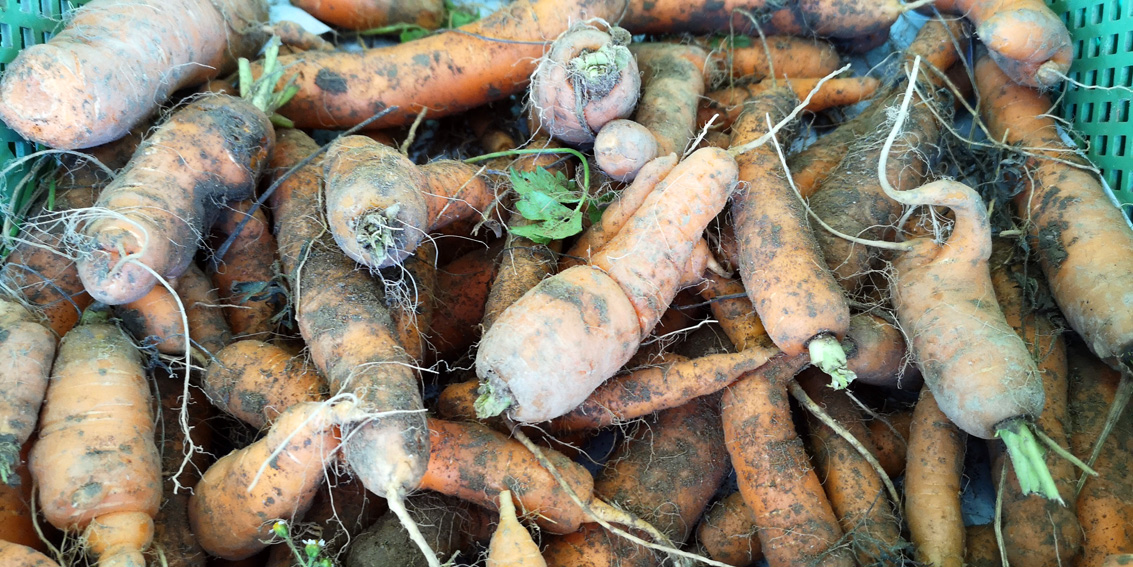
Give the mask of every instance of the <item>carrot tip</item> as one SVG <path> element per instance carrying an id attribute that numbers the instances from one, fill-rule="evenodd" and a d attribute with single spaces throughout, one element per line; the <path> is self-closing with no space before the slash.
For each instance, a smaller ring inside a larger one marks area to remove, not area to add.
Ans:
<path id="1" fill-rule="evenodd" d="M 811 340 L 807 345 L 812 363 L 832 378 L 831 387 L 835 389 L 844 389 L 856 378 L 856 374 L 848 368 L 845 350 L 834 335 L 822 335 Z"/>

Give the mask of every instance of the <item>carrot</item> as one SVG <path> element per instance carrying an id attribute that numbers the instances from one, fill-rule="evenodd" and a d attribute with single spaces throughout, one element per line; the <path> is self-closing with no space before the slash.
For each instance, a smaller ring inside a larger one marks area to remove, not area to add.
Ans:
<path id="1" fill-rule="evenodd" d="M 611 120 L 628 118 L 637 104 L 641 83 L 637 62 L 627 47 L 632 39 L 628 31 L 615 26 L 606 30 L 580 22 L 555 39 L 532 76 L 530 92 L 533 123 L 553 138 L 572 145 L 593 143 L 596 132 Z"/>
<path id="2" fill-rule="evenodd" d="M 704 68 L 709 55 L 703 50 L 694 46 L 657 43 L 632 45 L 631 49 L 643 74 L 641 96 L 633 119 L 652 132 L 657 145 L 657 155 L 663 156 L 672 153 L 683 155 L 696 130 L 696 113 L 698 101 L 705 91 Z"/>
<path id="3" fill-rule="evenodd" d="M 33 548 L 16 543 L 0 540 L 0 560 L 6 565 L 12 567 L 60 567 L 57 563 Z"/>
<path id="4" fill-rule="evenodd" d="M 595 161 L 601 170 L 617 181 L 633 181 L 645 165 L 657 158 L 659 150 L 657 140 L 647 127 L 631 120 L 617 119 L 608 122 L 600 129 L 595 137 L 593 150 Z"/>
<path id="5" fill-rule="evenodd" d="M 439 358 L 446 358 L 453 355 L 464 354 L 480 335 L 477 324 L 483 320 L 491 290 L 491 284 L 496 275 L 496 267 L 493 262 L 502 248 L 494 246 L 490 248 L 480 247 L 439 268 L 437 274 L 437 303 L 445 306 L 445 316 L 436 318 L 431 328 L 431 341 Z"/>
<path id="6" fill-rule="evenodd" d="M 1133 554 L 1125 553 L 1120 554 L 1114 554 L 1106 557 L 1101 567 L 1117 567 L 1133 565 Z"/>
<path id="7" fill-rule="evenodd" d="M 826 494 L 842 528 L 849 538 L 849 545 L 860 565 L 884 565 L 899 562 L 905 543 L 902 539 L 898 510 L 888 497 L 881 478 L 861 454 L 835 431 L 812 416 L 808 420 L 810 427 L 807 443 Z M 869 431 L 863 422 L 858 409 L 846 394 L 825 387 L 823 375 L 805 370 L 798 378 L 799 383 L 811 398 L 876 457 L 876 450 L 870 441 Z"/>
<path id="8" fill-rule="evenodd" d="M 877 2 L 866 0 L 804 0 L 789 2 L 762 0 L 731 1 L 705 4 L 690 4 L 672 0 L 662 0 L 653 2 L 631 2 L 620 24 L 634 33 L 719 33 L 725 30 L 733 30 L 738 33 L 755 34 L 757 25 L 765 34 L 816 35 L 825 37 L 852 38 L 884 32 L 889 29 L 901 14 L 922 4 L 918 3 L 906 4 L 896 0 Z"/>
<path id="9" fill-rule="evenodd" d="M 47 43 L 21 50 L 15 60 L 8 65 L 0 89 L 0 119 L 24 137 L 55 148 L 87 148 L 118 139 L 149 115 L 176 90 L 205 81 L 233 68 L 237 57 L 253 55 L 264 40 L 254 23 L 267 20 L 266 6 L 260 0 L 225 0 L 219 4 L 203 0 L 184 0 L 156 3 L 151 0 L 100 0 L 83 7 Z M 121 40 L 128 34 L 133 40 Z"/>
<path id="10" fill-rule="evenodd" d="M 925 387 L 914 411 L 908 444 L 908 462 L 905 475 L 906 518 L 917 561 L 939 567 L 962 567 L 965 553 L 964 534 L 960 498 L 966 434 L 950 421 L 939 407 L 931 391 Z"/>
<path id="11" fill-rule="evenodd" d="M 398 506 L 407 491 L 416 487 L 426 467 L 429 449 L 421 393 L 414 363 L 397 341 L 380 285 L 341 252 L 324 230 L 323 219 L 310 213 L 320 210 L 319 163 L 317 159 L 280 184 L 281 192 L 273 196 L 280 255 L 293 290 L 300 290 L 295 311 L 299 329 L 310 351 L 311 360 L 326 378 L 331 394 L 351 394 L 355 399 L 357 414 L 369 417 L 342 423 L 344 459 L 366 488 Z M 317 149 L 314 141 L 300 131 L 290 130 L 283 132 L 271 162 L 278 175 L 295 166 Z"/>
<path id="12" fill-rule="evenodd" d="M 6 483 L 0 483 L 0 541 L 18 544 L 43 552 L 48 549 L 36 531 L 36 516 L 32 513 L 33 483 L 25 459 L 32 443 L 27 443 L 20 450 L 16 466 L 11 472 L 12 477 Z"/>
<path id="13" fill-rule="evenodd" d="M 188 413 L 186 422 L 190 428 L 187 438 L 180 419 L 183 406 L 181 399 L 184 391 L 182 382 L 171 377 L 157 376 L 155 380 L 159 397 L 161 427 L 156 436 L 162 443 L 161 447 L 163 494 L 161 506 L 154 520 L 153 544 L 149 551 L 150 560 L 169 567 L 204 567 L 206 555 L 188 526 L 189 491 L 195 487 L 200 477 L 200 471 L 205 469 L 211 460 L 207 453 L 212 446 L 212 430 L 205 424 L 211 413 L 207 400 L 196 387 L 189 389 L 190 401 L 186 404 Z M 183 456 L 190 442 L 198 448 L 189 462 L 182 468 Z"/>
<path id="14" fill-rule="evenodd" d="M 784 176 L 775 147 L 766 144 L 737 156 L 744 188 L 734 196 L 732 210 L 735 234 L 739 243 L 739 273 L 749 296 L 772 341 L 789 357 L 809 351 L 811 361 L 830 375 L 834 387 L 843 388 L 856 377 L 846 369 L 846 358 L 839 342 L 849 328 L 850 316 L 848 303 L 829 270 L 824 268 L 821 253 L 811 231 L 801 202 Z M 783 120 L 797 104 L 798 98 L 787 87 L 778 87 L 750 100 L 745 105 L 747 109 L 732 128 L 732 148 L 741 147 L 768 133 L 773 126 Z M 783 146 L 791 143 L 791 134 L 780 131 Z"/>
<path id="15" fill-rule="evenodd" d="M 993 524 L 969 525 L 965 531 L 965 551 L 964 564 L 970 567 L 1002 567 L 1001 555 L 995 537 Z"/>
<path id="16" fill-rule="evenodd" d="M 394 330 L 398 341 L 412 360 L 423 361 L 427 348 L 427 338 L 436 306 L 435 298 L 437 281 L 437 247 L 435 242 L 427 241 L 420 246 L 411 257 L 402 264 L 401 280 L 386 288 L 392 295 L 390 314 L 393 320 Z"/>
<path id="17" fill-rule="evenodd" d="M 545 567 L 546 563 L 543 559 L 538 546 L 532 539 L 530 533 L 517 521 L 515 508 L 510 491 L 505 490 L 500 493 L 500 521 L 492 537 L 488 547 L 486 563 L 488 567 Z"/>
<path id="18" fill-rule="evenodd" d="M 7 393 L 0 402 L 0 485 L 16 484 L 19 480 L 15 473 L 21 464 L 20 449 L 29 439 L 35 430 L 40 410 L 49 382 L 52 365 L 56 352 L 55 338 L 50 329 L 38 321 L 31 311 L 11 299 L 0 299 L 0 391 Z"/>
<path id="19" fill-rule="evenodd" d="M 1073 465 L 1060 455 L 1050 452 L 1045 459 L 1062 499 L 1070 506 L 1062 506 L 1034 495 L 1027 497 L 1020 494 L 1017 480 L 1010 467 L 1003 478 L 999 469 L 1005 465 L 998 444 L 993 444 L 993 479 L 1007 479 L 1001 491 L 1004 545 L 1010 563 L 1054 567 L 1069 563 L 1081 547 L 1081 530 L 1074 512 L 1076 471 Z M 1008 323 L 1027 345 L 1042 376 L 1045 404 L 1035 423 L 1057 446 L 1068 446 L 1066 424 L 1070 418 L 1067 412 L 1068 373 L 1066 347 L 1061 337 L 1061 331 L 1046 317 L 1037 313 L 1028 313 L 1023 285 L 1028 280 L 1025 267 L 1017 263 L 1006 263 L 995 255 L 993 259 L 998 261 L 991 274 L 996 297 Z"/>
<path id="20" fill-rule="evenodd" d="M 454 498 L 431 492 L 423 492 L 407 498 L 406 505 L 421 527 L 421 532 L 438 556 L 448 558 L 459 552 L 469 552 L 476 544 L 490 540 L 495 519 L 491 513 L 480 507 Z M 426 567 L 426 560 L 418 553 L 412 553 L 413 544 L 396 516 L 391 512 L 380 517 L 361 534 L 350 542 L 344 563 L 345 567 L 370 567 L 376 565 L 397 565 L 407 567 Z"/>
<path id="21" fill-rule="evenodd" d="M 933 3 L 935 8 L 943 12 L 963 15 L 976 25 L 976 33 L 989 52 L 990 57 L 1011 80 L 1018 84 L 1045 89 L 1056 87 L 1069 71 L 1074 56 L 1070 34 L 1061 19 L 1042 0 L 999 0 L 991 2 L 977 2 L 970 0 L 945 0 Z"/>
<path id="22" fill-rule="evenodd" d="M 419 168 L 395 150 L 364 136 L 349 136 L 335 139 L 326 157 L 326 207 L 328 223 L 337 243 L 350 258 L 373 268 L 383 268 L 400 262 L 419 246 L 426 234 L 456 220 L 479 214 L 494 198 L 494 191 L 483 178 L 476 175 L 478 168 L 453 161 L 438 161 Z"/>
<path id="23" fill-rule="evenodd" d="M 735 162 L 723 149 L 700 149 L 675 167 L 639 207 L 627 225 L 591 260 L 593 266 L 575 266 L 543 281 L 505 311 L 483 338 L 476 359 L 477 374 L 487 385 L 481 416 L 496 415 L 513 405 L 509 415 L 520 422 L 539 422 L 562 415 L 582 402 L 590 392 L 626 363 L 672 300 L 682 283 L 682 274 L 706 225 L 722 208 L 736 181 Z M 559 322 L 554 334 L 543 332 L 546 319 Z M 562 345 L 570 344 L 575 352 L 569 357 L 561 357 Z"/>
<path id="24" fill-rule="evenodd" d="M 211 277 L 218 288 L 219 297 L 224 304 L 224 314 L 235 337 L 254 336 L 266 338 L 274 327 L 272 319 L 283 306 L 284 301 L 283 294 L 274 280 L 276 275 L 274 262 L 277 252 L 277 245 L 264 212 L 257 208 L 223 258 L 216 258 L 212 264 Z M 239 223 L 247 217 L 252 201 L 246 199 L 221 210 L 219 218 L 213 228 L 214 235 L 228 237 L 234 233 Z"/>
<path id="25" fill-rule="evenodd" d="M 1108 555 L 1133 550 L 1133 492 L 1129 488 L 1127 465 L 1131 454 L 1127 441 L 1133 434 L 1133 424 L 1127 414 L 1113 426 L 1115 433 L 1102 441 L 1102 449 L 1093 467 L 1099 473 L 1098 477 L 1088 477 L 1078 493 L 1077 504 L 1077 516 L 1082 529 L 1082 552 L 1076 564 L 1086 567 L 1100 566 Z M 1119 388 L 1121 376 L 1075 343 L 1069 350 L 1070 384 L 1069 388 L 1070 448 L 1075 455 L 1086 457 L 1098 441 Z"/>
<path id="26" fill-rule="evenodd" d="M 272 344 L 250 339 L 232 343 L 216 353 L 215 358 L 209 365 L 202 381 L 202 388 L 214 406 L 260 430 L 276 419 L 286 408 L 299 402 L 316 401 L 323 398 L 324 381 L 305 361 Z"/>
<path id="27" fill-rule="evenodd" d="M 762 552 L 757 526 L 752 519 L 751 511 L 740 492 L 735 492 L 727 497 L 717 501 L 702 517 L 697 528 L 697 540 L 710 558 L 737 567 L 746 567 L 757 564 L 762 557 Z"/>
<path id="28" fill-rule="evenodd" d="M 726 443 L 744 500 L 751 508 L 765 557 L 771 567 L 822 562 L 823 565 L 852 566 L 854 560 L 848 549 L 837 546 L 843 532 L 793 426 L 786 384 L 807 362 L 806 355 L 792 357 L 780 356 L 725 390 L 721 405 Z"/>
<path id="29" fill-rule="evenodd" d="M 306 11 L 323 22 L 342 28 L 354 30 L 363 30 L 382 27 L 399 23 L 412 24 L 427 29 L 436 29 L 442 25 L 445 12 L 445 6 L 443 0 L 415 0 L 411 2 L 400 0 L 365 1 L 357 0 L 292 0 L 292 4 Z"/>
<path id="30" fill-rule="evenodd" d="M 1110 363 L 1133 367 L 1133 311 L 1126 309 L 1111 309 L 1103 306 L 1122 305 L 1128 292 L 1127 282 L 1133 278 L 1133 233 L 1120 210 L 1109 200 L 1096 176 L 1076 166 L 1082 163 L 1059 138 L 1054 120 L 1046 115 L 1052 105 L 1049 99 L 1037 91 L 1012 84 L 992 61 L 985 58 L 976 63 L 976 84 L 982 101 L 983 115 L 991 136 L 1008 144 L 1021 144 L 1027 151 L 1026 174 L 1020 178 L 1021 191 L 1014 200 L 1016 214 L 1025 221 L 1032 248 L 1037 250 L 1041 267 L 1056 302 L 1073 329 L 1083 336 L 1093 352 Z"/>
<path id="31" fill-rule="evenodd" d="M 249 557 L 264 549 L 272 534 L 273 520 L 300 518 L 310 505 L 323 479 L 325 462 L 339 444 L 334 432 L 332 410 L 322 402 L 302 402 L 289 407 L 275 420 L 266 436 L 246 447 L 228 454 L 210 466 L 196 487 L 189 502 L 188 516 L 191 528 L 201 546 L 212 555 L 233 560 Z"/>
<path id="32" fill-rule="evenodd" d="M 879 463 L 890 477 L 895 479 L 904 473 L 907 461 L 907 450 L 912 413 L 908 411 L 901 411 L 867 422 L 869 433 L 868 439 L 876 450 Z"/>
<path id="33" fill-rule="evenodd" d="M 279 38 L 283 46 L 292 50 L 291 52 L 313 50 L 335 50 L 335 45 L 320 36 L 307 30 L 301 25 L 294 21 L 284 20 L 270 24 L 270 33 Z"/>
<path id="34" fill-rule="evenodd" d="M 711 273 L 704 288 L 700 293 L 703 298 L 711 302 L 710 307 L 714 318 L 718 320 L 725 333 L 738 350 L 742 351 L 760 346 L 769 347 L 773 345 L 761 321 L 756 314 L 741 281 L 737 279 L 727 279 Z"/>
<path id="35" fill-rule="evenodd" d="M 792 77 L 783 84 L 788 87 L 802 100 L 811 96 L 804 109 L 816 112 L 839 106 L 847 106 L 867 99 L 874 95 L 881 83 L 876 79 L 871 77 L 829 79 L 819 86 L 820 78 Z M 775 81 L 765 80 L 758 83 L 721 89 L 707 93 L 697 110 L 697 127 L 704 128 L 714 116 L 713 126 L 728 128 L 737 120 L 744 108 L 744 101 L 762 94 L 777 87 Z"/>
<path id="36" fill-rule="evenodd" d="M 124 326 L 138 338 L 151 341 L 159 352 L 170 354 L 185 353 L 185 323 L 187 319 L 190 340 L 200 356 L 206 360 L 231 341 L 231 332 L 221 310 L 219 299 L 209 280 L 198 267 L 192 265 L 172 283 L 177 294 L 176 299 L 162 286 L 156 286 L 141 299 L 118 307 L 115 311 L 124 322 Z M 185 319 L 181 318 L 183 306 Z"/>
<path id="37" fill-rule="evenodd" d="M 710 54 L 709 67 L 717 71 L 712 74 L 757 81 L 771 76 L 774 69 L 774 76 L 781 79 L 799 77 L 823 77 L 836 71 L 841 65 L 840 56 L 834 46 L 827 42 L 813 39 L 784 36 L 766 36 L 766 46 L 759 36 L 726 38 Z"/>
<path id="38" fill-rule="evenodd" d="M 120 329 L 106 322 L 108 317 L 105 306 L 94 305 L 86 311 L 82 322 L 62 339 L 44 404 L 38 440 L 31 452 L 29 466 L 38 488 L 41 508 L 46 519 L 54 526 L 69 531 L 82 531 L 86 549 L 97 557 L 101 567 L 144 565 L 143 550 L 149 545 L 153 534 L 153 521 L 161 500 L 161 463 L 154 439 L 152 398 L 138 351 Z"/>
<path id="39" fill-rule="evenodd" d="M 908 389 L 911 381 L 916 386 L 917 373 L 915 367 L 907 363 L 908 352 L 904 337 L 899 329 L 886 320 L 876 315 L 861 314 L 851 317 L 848 334 L 857 346 L 850 355 L 853 360 L 852 367 L 856 377 L 855 381 L 862 383 L 893 388 Z"/>

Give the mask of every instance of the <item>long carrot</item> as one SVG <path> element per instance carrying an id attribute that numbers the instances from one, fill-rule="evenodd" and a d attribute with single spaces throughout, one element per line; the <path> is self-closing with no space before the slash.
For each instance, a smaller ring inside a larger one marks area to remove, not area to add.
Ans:
<path id="1" fill-rule="evenodd" d="M 363 30 L 401 23 L 408 23 L 428 29 L 435 29 L 441 26 L 445 12 L 445 3 L 441 0 L 384 0 L 380 1 L 366 0 L 292 0 L 292 4 L 301 8 L 322 21 L 338 27 L 355 30 Z"/>
<path id="2" fill-rule="evenodd" d="M 305 361 L 272 344 L 250 339 L 230 344 L 215 354 L 215 359 L 210 363 L 202 380 L 202 388 L 214 406 L 261 430 L 290 406 L 300 402 L 315 401 L 323 398 L 324 380 Z"/>
<path id="3" fill-rule="evenodd" d="M 940 567 L 962 567 L 965 552 L 963 523 L 960 498 L 966 435 L 943 414 L 930 390 L 925 388 L 914 411 L 908 446 L 908 463 L 905 475 L 906 518 L 918 561 Z"/>
<path id="4" fill-rule="evenodd" d="M 238 234 L 223 258 L 217 258 L 211 265 L 210 276 L 217 286 L 219 296 L 224 304 L 224 313 L 235 337 L 254 336 L 265 339 L 274 328 L 273 318 L 283 306 L 284 298 L 275 280 L 277 246 L 266 217 L 262 209 L 256 209 L 251 219 Z M 247 218 L 252 201 L 247 200 L 234 203 L 220 211 L 220 215 L 212 230 L 215 235 L 227 237 L 235 232 L 239 223 Z"/>
<path id="5" fill-rule="evenodd" d="M 0 299 L 0 388 L 5 394 L 0 402 L 0 483 L 5 485 L 18 482 L 15 472 L 21 463 L 20 448 L 32 437 L 47 388 L 56 351 L 55 338 L 51 330 L 38 321 L 31 311 L 11 299 Z"/>

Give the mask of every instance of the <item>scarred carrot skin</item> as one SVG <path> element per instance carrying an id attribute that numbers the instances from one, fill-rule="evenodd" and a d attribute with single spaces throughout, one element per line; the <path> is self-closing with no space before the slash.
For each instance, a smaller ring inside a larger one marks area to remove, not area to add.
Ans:
<path id="1" fill-rule="evenodd" d="M 102 193 L 95 205 L 109 212 L 84 226 L 81 233 L 87 240 L 78 263 L 79 276 L 88 292 L 97 300 L 110 305 L 132 302 L 150 292 L 157 279 L 137 261 L 168 280 L 180 276 L 193 260 L 201 233 L 216 213 L 214 201 L 250 198 L 261 167 L 265 165 L 274 143 L 274 131 L 266 115 L 248 101 L 222 95 L 202 97 L 179 110 L 144 142 L 128 165 Z"/>

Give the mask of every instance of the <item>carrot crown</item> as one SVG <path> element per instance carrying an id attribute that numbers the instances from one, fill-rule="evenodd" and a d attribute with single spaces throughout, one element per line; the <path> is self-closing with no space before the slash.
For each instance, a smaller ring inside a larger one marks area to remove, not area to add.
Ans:
<path id="1" fill-rule="evenodd" d="M 265 48 L 263 72 L 259 79 L 253 79 L 250 61 L 241 57 L 238 62 L 238 72 L 240 95 L 269 116 L 274 125 L 290 128 L 294 126 L 290 120 L 280 115 L 276 114 L 276 110 L 286 104 L 300 90 L 296 83 L 294 74 L 279 91 L 276 86 L 282 78 L 285 68 L 279 65 L 278 56 L 281 43 L 278 37 L 273 35 L 268 42 Z"/>

